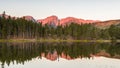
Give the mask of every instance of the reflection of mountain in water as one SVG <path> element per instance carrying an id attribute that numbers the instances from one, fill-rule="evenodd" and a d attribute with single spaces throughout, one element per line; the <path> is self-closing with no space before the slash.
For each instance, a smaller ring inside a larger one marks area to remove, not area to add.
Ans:
<path id="1" fill-rule="evenodd" d="M 70 60 L 78 58 L 89 58 L 95 56 L 103 56 L 111 58 L 120 58 L 120 45 L 119 43 L 115 44 L 109 43 L 64 43 L 66 42 L 58 43 L 29 43 L 25 42 L 27 43 L 0 43 L 0 63 L 1 61 L 3 66 L 4 64 L 5 63 L 10 64 L 10 62 L 12 62 L 16 61 L 18 63 L 23 63 L 23 65 L 25 61 L 29 61 L 33 58 L 40 57 L 40 58 L 45 57 L 47 59 L 54 61 L 58 59 L 59 61 L 59 58 L 63 58 L 69 60 Z"/>

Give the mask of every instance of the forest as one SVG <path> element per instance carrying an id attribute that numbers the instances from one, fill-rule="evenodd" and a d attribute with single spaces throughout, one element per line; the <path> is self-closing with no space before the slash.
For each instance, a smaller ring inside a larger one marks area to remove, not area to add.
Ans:
<path id="1" fill-rule="evenodd" d="M 105 40 L 116 39 L 120 39 L 120 24 L 116 25 L 111 25 L 109 28 L 103 29 L 95 27 L 94 24 L 84 24 L 78 25 L 80 24 L 76 24 L 73 22 L 71 22 L 71 24 L 64 26 L 60 25 L 56 26 L 54 26 L 50 24 L 41 25 L 43 24 L 41 23 L 26 20 L 23 18 L 13 18 L 9 16 L 8 18 L 5 18 L 5 14 L 3 14 L 0 18 L 0 39 L 60 39 L 65 40 L 69 39 L 78 40 L 96 40 L 100 39 Z"/>

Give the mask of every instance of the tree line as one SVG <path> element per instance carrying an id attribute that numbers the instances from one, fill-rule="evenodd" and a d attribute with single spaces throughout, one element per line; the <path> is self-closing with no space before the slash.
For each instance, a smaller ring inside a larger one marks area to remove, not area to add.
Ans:
<path id="1" fill-rule="evenodd" d="M 56 26 L 54 26 L 50 24 L 41 25 L 43 24 L 41 23 L 25 20 L 25 18 L 11 18 L 10 16 L 7 18 L 5 18 L 5 14 L 1 14 L 3 15 L 0 18 L 0 39 L 42 39 L 40 38 L 45 39 L 51 38 L 54 39 L 65 39 L 63 40 L 70 39 L 76 39 L 80 40 L 85 39 L 91 40 L 102 39 L 120 39 L 120 24 L 116 25 L 111 25 L 109 28 L 103 29 L 98 28 L 93 25 L 95 24 L 82 24 L 80 25 L 73 22 L 70 22 L 72 23 L 65 26 L 60 25 Z"/>

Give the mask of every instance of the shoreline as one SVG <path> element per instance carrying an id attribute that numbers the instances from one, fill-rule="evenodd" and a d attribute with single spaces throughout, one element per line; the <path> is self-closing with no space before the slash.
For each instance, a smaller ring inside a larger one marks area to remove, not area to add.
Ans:
<path id="1" fill-rule="evenodd" d="M 0 39 L 0 42 L 102 42 L 100 43 L 105 42 L 109 42 L 107 43 L 112 42 L 114 41 L 110 40 L 77 40 L 69 39 L 65 40 L 59 39 Z M 113 42 L 120 42 L 120 40 L 116 40 Z"/>

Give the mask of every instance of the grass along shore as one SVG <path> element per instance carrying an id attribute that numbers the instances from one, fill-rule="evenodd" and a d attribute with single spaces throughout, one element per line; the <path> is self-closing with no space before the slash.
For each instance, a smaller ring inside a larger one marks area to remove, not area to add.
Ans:
<path id="1" fill-rule="evenodd" d="M 120 42 L 120 40 L 113 40 L 115 41 L 111 40 L 77 40 L 69 39 L 65 40 L 59 39 L 0 39 L 0 42 Z"/>

